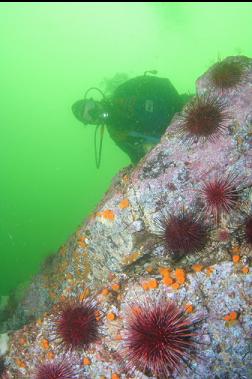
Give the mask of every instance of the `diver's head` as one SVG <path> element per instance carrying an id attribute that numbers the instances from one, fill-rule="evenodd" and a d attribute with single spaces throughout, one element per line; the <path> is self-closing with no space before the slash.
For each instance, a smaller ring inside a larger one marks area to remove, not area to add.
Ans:
<path id="1" fill-rule="evenodd" d="M 102 125 L 106 124 L 108 117 L 108 110 L 105 101 L 97 101 L 91 98 L 89 99 L 85 99 L 76 101 L 72 106 L 72 111 L 76 118 L 84 124 L 87 125 L 87 124 L 96 125 Z"/>

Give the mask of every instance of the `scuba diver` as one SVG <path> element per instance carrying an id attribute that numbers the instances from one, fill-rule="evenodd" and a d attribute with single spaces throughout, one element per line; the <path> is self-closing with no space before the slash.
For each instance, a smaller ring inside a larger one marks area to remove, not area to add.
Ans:
<path id="1" fill-rule="evenodd" d="M 102 143 L 104 128 L 106 126 L 109 134 L 115 142 L 130 158 L 132 163 L 135 164 L 155 145 L 159 142 L 166 129 L 176 112 L 180 111 L 190 95 L 179 95 L 175 88 L 167 78 L 160 78 L 149 74 L 157 74 L 155 70 L 151 71 L 147 71 L 142 75 L 129 80 L 118 86 L 110 97 L 106 97 L 100 89 L 93 87 L 88 89 L 83 99 L 76 102 L 72 105 L 72 110 L 75 117 L 85 125 L 96 125 L 95 138 L 95 144 L 96 166 L 100 166 Z M 102 96 L 101 100 L 97 101 L 87 96 L 92 90 L 98 91 Z M 97 150 L 97 133 L 100 127 L 101 134 L 99 147 Z"/>

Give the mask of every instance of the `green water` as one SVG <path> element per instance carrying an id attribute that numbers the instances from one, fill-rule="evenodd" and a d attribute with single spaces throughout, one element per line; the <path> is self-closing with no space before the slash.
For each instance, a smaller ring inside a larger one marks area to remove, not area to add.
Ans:
<path id="1" fill-rule="evenodd" d="M 105 133 L 101 168 L 97 170 L 95 165 L 93 140 L 94 126 L 85 127 L 74 118 L 71 112 L 72 103 L 83 96 L 85 90 L 91 86 L 100 86 L 104 78 L 110 78 L 120 71 L 132 77 L 139 75 L 149 69 L 157 69 L 159 76 L 168 77 L 179 92 L 194 92 L 196 78 L 218 59 L 231 55 L 243 54 L 252 57 L 252 3 L 76 3 L 0 3 L 0 10 L 0 179 L 0 295 L 6 295 L 20 283 L 27 281 L 38 269 L 44 257 L 56 251 L 94 208 L 109 186 L 112 177 L 122 168 L 129 164 L 129 159 Z"/>

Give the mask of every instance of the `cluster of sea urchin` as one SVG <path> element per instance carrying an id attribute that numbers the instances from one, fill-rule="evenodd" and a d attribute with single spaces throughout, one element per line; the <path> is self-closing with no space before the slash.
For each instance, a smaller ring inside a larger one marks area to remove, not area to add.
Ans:
<path id="1" fill-rule="evenodd" d="M 230 116 L 225 103 L 222 98 L 211 93 L 196 96 L 183 110 L 180 119 L 178 134 L 187 137 L 185 138 L 192 141 L 205 140 L 215 142 L 219 136 L 223 135 L 228 126 Z M 164 242 L 165 248 L 173 253 L 177 259 L 188 253 L 192 253 L 202 250 L 206 244 L 207 240 L 207 229 L 201 218 L 198 222 L 192 214 L 182 211 L 177 216 L 173 215 L 160 221 L 161 227 L 161 236 Z M 205 204 L 203 209 L 209 213 L 213 214 L 217 222 L 221 214 L 228 213 L 236 207 L 240 193 L 237 177 L 230 174 L 222 177 L 217 177 L 212 180 L 205 182 L 200 192 Z M 221 72 L 224 79 L 224 73 L 229 72 L 229 76 L 233 78 L 233 83 L 238 82 L 245 66 L 244 64 L 239 65 L 223 62 L 212 71 L 216 73 L 215 77 L 217 86 L 217 77 L 221 78 Z"/>
<path id="2" fill-rule="evenodd" d="M 65 354 L 78 350 L 87 350 L 91 344 L 97 342 L 99 335 L 99 327 L 100 319 L 98 316 L 98 310 L 96 301 L 92 298 L 88 298 L 82 301 L 72 300 L 55 306 L 51 316 L 52 320 L 52 325 L 53 339 L 59 342 L 59 346 Z M 58 360 L 39 365 L 36 371 L 35 379 L 74 379 L 78 377 L 78 374 L 69 359 L 64 359 L 63 362 Z M 72 354 L 70 359 L 73 359 Z"/>
<path id="3" fill-rule="evenodd" d="M 126 363 L 126 370 L 132 372 L 137 370 L 146 373 L 150 373 L 159 377 L 166 377 L 176 371 L 179 372 L 183 367 L 189 363 L 196 353 L 196 348 L 197 344 L 195 339 L 198 335 L 197 326 L 199 320 L 193 319 L 186 314 L 184 310 L 180 309 L 172 302 L 162 299 L 151 299 L 147 298 L 141 303 L 133 304 L 129 306 L 126 321 L 125 331 L 123 341 L 122 354 Z M 56 337 L 60 340 L 65 352 L 80 349 L 87 349 L 91 343 L 96 342 L 99 334 L 98 329 L 97 312 L 96 303 L 89 298 L 82 302 L 70 302 L 57 312 L 55 327 Z M 56 360 L 57 361 L 42 364 L 38 367 L 35 375 L 35 379 L 74 379 L 78 377 L 73 365 L 67 360 L 62 361 Z"/>
<path id="4" fill-rule="evenodd" d="M 199 320 L 192 319 L 182 310 L 177 307 L 173 302 L 162 299 L 150 299 L 146 298 L 142 303 L 131 304 L 128 309 L 124 334 L 122 344 L 123 357 L 127 371 L 133 374 L 136 370 L 147 374 L 154 375 L 159 378 L 167 378 L 176 372 L 180 372 L 183 367 L 188 364 L 195 355 L 197 345 L 196 336 L 198 336 L 197 327 Z"/>
<path id="5" fill-rule="evenodd" d="M 178 259 L 186 255 L 200 251 L 207 245 L 209 228 L 204 221 L 203 216 L 203 211 L 214 216 L 217 225 L 222 214 L 228 214 L 237 207 L 242 188 L 239 186 L 240 178 L 236 175 L 230 173 L 222 176 L 216 176 L 211 180 L 205 182 L 199 192 L 203 203 L 201 215 L 196 217 L 194 213 L 186 211 L 183 209 L 176 215 L 163 216 L 155 220 L 159 230 L 157 234 L 161 237 L 165 250 L 173 254 L 173 258 Z M 247 242 L 252 244 L 252 218 L 248 217 L 245 223 L 245 232 L 243 233 Z"/>

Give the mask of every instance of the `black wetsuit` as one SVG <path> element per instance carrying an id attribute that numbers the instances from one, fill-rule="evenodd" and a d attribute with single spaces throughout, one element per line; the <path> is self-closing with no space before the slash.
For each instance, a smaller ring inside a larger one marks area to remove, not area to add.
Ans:
<path id="1" fill-rule="evenodd" d="M 118 87 L 115 91 L 110 100 L 110 114 L 107 126 L 108 131 L 111 137 L 121 149 L 127 153 L 131 159 L 133 163 L 137 163 L 147 152 L 147 147 L 153 146 L 159 142 L 160 138 L 164 133 L 175 113 L 180 111 L 184 102 L 181 97 L 168 79 L 151 76 L 140 76 L 127 81 Z"/>

